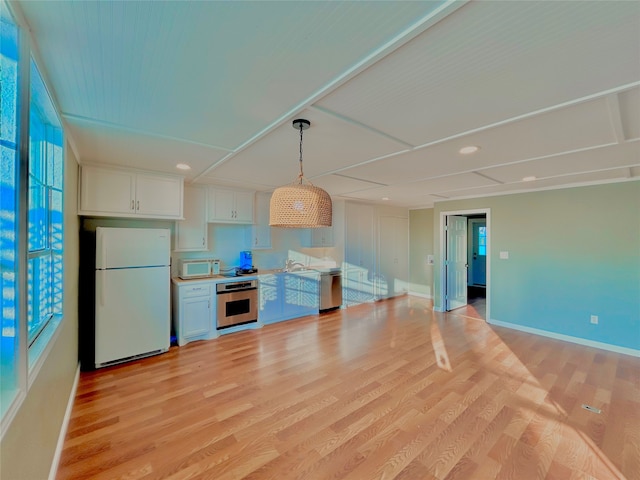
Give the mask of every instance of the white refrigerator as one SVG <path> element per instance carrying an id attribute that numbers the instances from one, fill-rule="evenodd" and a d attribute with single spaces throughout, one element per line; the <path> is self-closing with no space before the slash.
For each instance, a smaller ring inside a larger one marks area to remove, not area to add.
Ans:
<path id="1" fill-rule="evenodd" d="M 95 316 L 95 367 L 99 368 L 133 359 L 162 353 L 168 350 L 170 345 L 170 229 L 118 228 L 96 227 Z"/>

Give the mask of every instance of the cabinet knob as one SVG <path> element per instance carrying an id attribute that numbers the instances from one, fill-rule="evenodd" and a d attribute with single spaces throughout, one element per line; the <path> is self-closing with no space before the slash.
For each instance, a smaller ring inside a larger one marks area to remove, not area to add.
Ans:
<path id="1" fill-rule="evenodd" d="M 131 200 L 131 210 L 135 210 L 135 201 L 133 200 Z"/>

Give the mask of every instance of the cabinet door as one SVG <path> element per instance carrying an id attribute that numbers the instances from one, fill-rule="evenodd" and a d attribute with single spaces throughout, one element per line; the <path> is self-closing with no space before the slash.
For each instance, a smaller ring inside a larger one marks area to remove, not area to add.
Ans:
<path id="1" fill-rule="evenodd" d="M 254 194 L 251 192 L 239 192 L 235 192 L 235 200 L 233 216 L 235 221 L 239 223 L 252 224 L 253 222 L 253 214 Z"/>
<path id="2" fill-rule="evenodd" d="M 320 274 L 306 274 L 300 276 L 300 299 L 301 305 L 305 310 L 304 315 L 310 315 L 319 313 L 320 279 Z"/>
<path id="3" fill-rule="evenodd" d="M 298 276 L 294 274 L 284 274 L 283 309 L 283 315 L 287 318 L 295 318 L 303 315 L 302 310 L 303 310 L 300 295 L 300 280 Z"/>
<path id="4" fill-rule="evenodd" d="M 205 188 L 193 187 L 185 187 L 184 192 L 184 220 L 176 221 L 174 251 L 204 251 L 208 250 L 207 243 L 208 223 L 207 225 L 207 191 Z"/>
<path id="5" fill-rule="evenodd" d="M 343 274 L 343 297 L 347 305 L 351 305 L 373 301 L 375 297 L 374 281 L 376 274 L 375 268 L 374 231 L 374 208 L 369 205 L 346 203 L 345 232 L 346 230 L 345 247 L 345 270 Z"/>
<path id="6" fill-rule="evenodd" d="M 377 277 L 376 287 L 377 295 L 382 298 L 387 298 L 399 295 L 408 291 L 408 222 L 407 218 L 381 216 L 379 220 L 379 273 Z"/>
<path id="7" fill-rule="evenodd" d="M 318 232 L 316 234 L 317 239 L 317 243 L 321 246 L 326 247 L 333 246 L 334 244 L 333 227 L 324 227 L 322 228 L 317 228 Z"/>
<path id="8" fill-rule="evenodd" d="M 234 192 L 229 190 L 213 188 L 209 190 L 209 221 L 214 222 L 218 221 L 221 222 L 226 222 L 233 221 L 234 199 Z"/>
<path id="9" fill-rule="evenodd" d="M 282 275 L 271 274 L 269 275 L 260 275 L 259 280 L 259 310 L 258 314 L 260 321 L 264 324 L 274 323 L 282 319 L 282 300 L 281 296 L 282 288 Z"/>
<path id="10" fill-rule="evenodd" d="M 284 274 L 283 316 L 288 319 L 301 317 L 308 315 L 317 314 L 319 310 L 319 274 L 294 274 Z"/>
<path id="11" fill-rule="evenodd" d="M 147 174 L 136 174 L 136 212 L 140 215 L 166 218 L 171 217 L 178 218 L 182 217 L 183 209 L 183 204 L 182 200 L 183 194 L 183 179 L 175 177 L 166 177 Z"/>
<path id="12" fill-rule="evenodd" d="M 87 166 L 82 168 L 81 177 L 81 189 L 79 213 L 107 214 L 123 214 L 127 216 L 135 214 L 135 173 Z"/>
<path id="13" fill-rule="evenodd" d="M 269 214 L 271 193 L 259 192 L 255 194 L 255 224 L 253 227 L 252 249 L 269 249 L 272 247 L 271 240 L 271 228 L 269 225 Z"/>
<path id="14" fill-rule="evenodd" d="M 326 247 L 333 246 L 334 241 L 333 238 L 333 227 L 321 227 L 319 228 L 310 228 L 305 231 L 302 238 L 302 246 L 307 247 Z"/>
<path id="15" fill-rule="evenodd" d="M 184 298 L 182 301 L 182 319 L 183 337 L 187 338 L 207 334 L 209 331 L 211 323 L 211 311 L 210 296 L 191 297 Z"/>

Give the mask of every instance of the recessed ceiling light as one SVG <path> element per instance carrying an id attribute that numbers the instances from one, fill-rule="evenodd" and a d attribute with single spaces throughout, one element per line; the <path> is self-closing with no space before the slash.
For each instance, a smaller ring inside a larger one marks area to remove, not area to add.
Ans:
<path id="1" fill-rule="evenodd" d="M 382 197 L 383 202 L 384 201 L 388 201 L 389 199 L 389 197 Z"/>
<path id="2" fill-rule="evenodd" d="M 522 178 L 522 181 L 527 182 L 533 181 L 537 179 L 537 177 L 535 176 L 527 176 Z"/>
<path id="3" fill-rule="evenodd" d="M 181 170 L 189 170 L 192 168 L 188 165 L 183 163 L 180 163 L 176 165 L 176 169 L 177 168 Z"/>
<path id="4" fill-rule="evenodd" d="M 460 149 L 459 152 L 461 154 L 471 154 L 477 152 L 480 148 L 480 147 L 472 145 L 468 146 L 466 146 Z"/>

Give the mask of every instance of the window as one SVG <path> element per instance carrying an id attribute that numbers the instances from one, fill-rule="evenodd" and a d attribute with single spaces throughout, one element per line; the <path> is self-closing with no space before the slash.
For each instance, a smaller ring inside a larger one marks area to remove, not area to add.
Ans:
<path id="1" fill-rule="evenodd" d="M 1 272 L 0 281 L 2 320 L 0 334 L 0 360 L 1 386 L 0 405 L 2 416 L 15 397 L 19 387 L 18 370 L 20 355 L 18 338 L 19 328 L 17 312 L 16 279 L 17 261 L 17 238 L 18 234 L 17 215 L 17 171 L 16 167 L 17 155 L 17 130 L 18 40 L 17 27 L 9 15 L 4 3 L 0 3 L 0 102 L 1 106 L 0 125 L 0 262 Z"/>
<path id="2" fill-rule="evenodd" d="M 5 0 L 0 0 L 0 99 L 1 103 L 0 128 L 0 262 L 1 270 L 0 281 L 2 318 L 0 328 L 0 431 L 4 433 L 7 425 L 17 410 L 31 381 L 46 358 L 47 347 L 62 317 L 63 287 L 63 217 L 64 139 L 60 121 L 36 64 L 29 56 L 28 41 L 21 33 L 21 28 L 15 21 Z M 23 73 L 29 71 L 29 83 Z M 22 140 L 28 138 L 28 150 Z"/>
<path id="3" fill-rule="evenodd" d="M 61 126 L 36 65 L 31 61 L 30 85 L 31 97 L 29 116 L 29 170 L 28 223 L 28 340 L 31 346 L 53 317 L 62 313 L 62 261 L 63 239 L 62 233 L 63 207 L 62 203 L 63 173 L 62 132 Z"/>
<path id="4" fill-rule="evenodd" d="M 478 228 L 478 255 L 481 256 L 486 256 L 486 227 L 482 226 Z"/>

